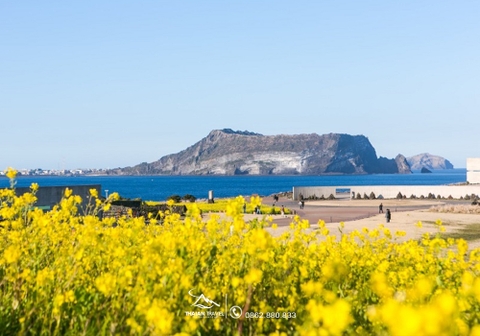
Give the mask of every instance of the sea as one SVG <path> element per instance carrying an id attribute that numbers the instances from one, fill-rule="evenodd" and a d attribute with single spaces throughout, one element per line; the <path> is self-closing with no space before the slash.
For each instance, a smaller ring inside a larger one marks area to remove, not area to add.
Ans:
<path id="1" fill-rule="evenodd" d="M 422 173 L 415 171 L 411 174 L 340 175 L 302 176 L 298 175 L 284 176 L 206 176 L 19 176 L 16 180 L 16 187 L 27 187 L 34 183 L 38 183 L 40 187 L 45 186 L 64 186 L 100 184 L 103 197 L 113 192 L 118 192 L 121 197 L 132 199 L 141 199 L 147 201 L 163 201 L 173 195 L 192 195 L 199 199 L 207 199 L 210 191 L 214 198 L 220 198 L 242 196 L 258 195 L 262 197 L 292 191 L 293 186 L 349 186 L 372 185 L 444 185 L 461 183 L 466 181 L 466 169 L 450 169 L 446 170 L 434 170 L 430 173 Z M 9 180 L 3 175 L 0 179 L 0 188 L 9 187 Z"/>

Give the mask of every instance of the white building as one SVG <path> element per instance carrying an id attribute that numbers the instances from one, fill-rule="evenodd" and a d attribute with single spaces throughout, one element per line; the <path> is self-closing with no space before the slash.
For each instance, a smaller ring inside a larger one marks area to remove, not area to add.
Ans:
<path id="1" fill-rule="evenodd" d="M 467 162 L 466 166 L 467 172 L 467 177 L 466 175 L 467 181 L 471 184 L 480 184 L 480 158 L 467 158 Z"/>

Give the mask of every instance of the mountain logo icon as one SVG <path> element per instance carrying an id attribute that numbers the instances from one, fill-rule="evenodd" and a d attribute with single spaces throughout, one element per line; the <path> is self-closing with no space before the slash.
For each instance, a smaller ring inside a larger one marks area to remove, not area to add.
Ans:
<path id="1" fill-rule="evenodd" d="M 196 301 L 191 305 L 202 309 L 209 309 L 213 307 L 215 305 L 218 307 L 220 307 L 220 305 L 202 294 L 198 296 L 192 294 L 193 289 L 188 292 L 190 296 L 196 298 Z"/>

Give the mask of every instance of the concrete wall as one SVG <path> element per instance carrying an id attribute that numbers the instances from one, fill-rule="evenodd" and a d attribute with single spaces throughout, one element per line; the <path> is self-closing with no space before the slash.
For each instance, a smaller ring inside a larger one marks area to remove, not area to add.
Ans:
<path id="1" fill-rule="evenodd" d="M 396 198 L 399 192 L 408 198 L 412 195 L 419 197 L 423 196 L 426 197 L 431 193 L 435 195 L 447 198 L 450 196 L 457 199 L 463 196 L 474 194 L 480 197 L 480 185 L 464 185 L 458 186 L 454 185 L 450 186 L 444 185 L 439 185 L 429 186 L 422 185 L 418 186 L 344 186 L 312 187 L 293 187 L 293 196 L 294 200 L 299 200 L 299 195 L 302 194 L 304 198 L 314 197 L 312 196 L 320 197 L 323 195 L 326 199 L 332 194 L 336 199 L 347 198 L 351 198 L 353 192 L 360 193 L 363 199 L 365 193 L 368 197 L 372 191 L 378 199 L 380 196 L 386 199 L 392 199 Z"/>
<path id="2" fill-rule="evenodd" d="M 96 189 L 99 195 L 101 195 L 101 185 L 76 185 L 72 186 L 50 186 L 40 187 L 36 194 L 38 200 L 37 201 L 36 205 L 40 207 L 52 207 L 60 202 L 64 194 L 66 188 L 72 189 L 72 195 L 79 195 L 82 199 L 82 205 L 86 205 L 88 202 L 88 198 L 86 197 L 90 195 L 90 189 Z M 16 188 L 16 194 L 21 195 L 31 190 L 28 188 Z"/>
<path id="3" fill-rule="evenodd" d="M 467 172 L 467 181 L 472 184 L 480 183 L 480 158 L 467 158 L 467 168 L 466 166 Z"/>

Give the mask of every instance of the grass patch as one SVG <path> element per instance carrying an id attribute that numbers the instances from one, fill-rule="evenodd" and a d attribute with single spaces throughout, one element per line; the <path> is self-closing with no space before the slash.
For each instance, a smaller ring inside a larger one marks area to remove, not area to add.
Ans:
<path id="1" fill-rule="evenodd" d="M 422 225 L 430 225 L 437 226 L 436 221 L 424 220 L 421 221 Z M 443 221 L 442 219 L 442 225 L 445 226 L 455 225 L 457 224 L 449 221 Z"/>
<path id="2" fill-rule="evenodd" d="M 472 241 L 479 240 L 480 238 L 480 223 L 473 223 L 471 224 L 467 224 L 460 229 L 456 231 L 447 233 L 443 233 L 442 232 L 441 237 L 445 239 L 452 238 L 457 239 L 461 238 L 467 241 Z"/>

